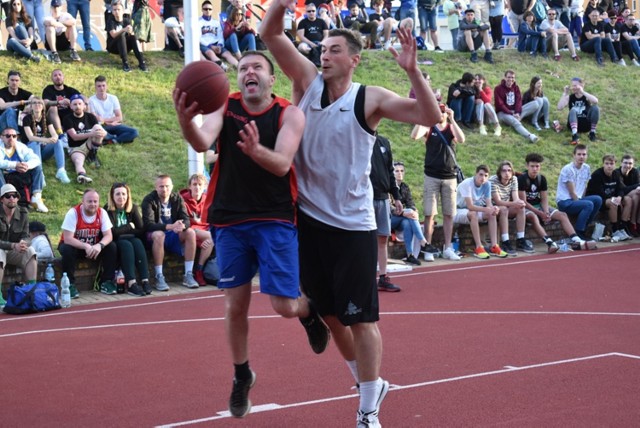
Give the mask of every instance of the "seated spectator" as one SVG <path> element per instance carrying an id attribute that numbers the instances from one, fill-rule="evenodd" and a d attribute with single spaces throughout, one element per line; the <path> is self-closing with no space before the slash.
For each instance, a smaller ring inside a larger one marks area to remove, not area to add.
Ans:
<path id="1" fill-rule="evenodd" d="M 173 185 L 171 178 L 167 175 L 159 175 L 155 181 L 155 190 L 143 198 L 142 209 L 144 228 L 147 235 L 147 243 L 151 245 L 155 272 L 155 288 L 159 291 L 166 291 L 170 289 L 163 274 L 163 264 L 165 249 L 173 253 L 185 257 L 184 267 L 185 272 L 182 285 L 188 288 L 198 288 L 199 284 L 195 280 L 193 274 L 196 249 L 196 233 L 190 226 L 190 221 L 182 198 L 172 191 Z"/>
<path id="2" fill-rule="evenodd" d="M 634 166 L 634 157 L 626 153 L 622 158 L 620 167 L 618 170 L 625 186 L 624 189 L 624 194 L 631 198 L 632 207 L 630 223 L 630 232 L 633 237 L 640 237 L 640 229 L 638 225 L 640 218 L 640 172 Z"/>
<path id="3" fill-rule="evenodd" d="M 425 261 L 434 261 L 434 255 L 440 250 L 431 245 L 434 229 L 435 218 L 438 214 L 438 200 L 442 206 L 443 230 L 444 245 L 442 253 L 443 258 L 454 261 L 461 260 L 452 245 L 453 221 L 456 210 L 456 202 L 455 197 L 457 182 L 457 164 L 455 156 L 457 144 L 465 143 L 465 135 L 454 119 L 453 111 L 440 103 L 441 121 L 433 127 L 427 128 L 420 125 L 415 125 L 410 137 L 417 140 L 426 134 L 425 145 L 423 198 L 424 218 L 424 236 L 427 242 L 421 249 Z M 404 165 L 401 172 L 404 173 Z"/>
<path id="4" fill-rule="evenodd" d="M 114 295 L 118 292 L 114 281 L 117 259 L 117 248 L 112 238 L 112 224 L 107 213 L 99 204 L 99 193 L 93 189 L 85 189 L 81 204 L 76 205 L 66 213 L 61 227 L 62 234 L 58 249 L 62 257 L 62 271 L 67 273 L 71 285 L 70 290 L 72 300 L 78 298 L 80 294 L 75 285 L 75 274 L 76 264 L 79 257 L 95 260 L 100 260 L 102 264 L 102 272 L 100 278 L 100 292 L 109 295 Z"/>
<path id="5" fill-rule="evenodd" d="M 0 185 L 7 183 L 13 184 L 19 191 L 21 195 L 28 196 L 30 193 L 30 199 L 27 197 L 23 197 L 24 203 L 29 203 L 39 212 L 48 213 L 48 208 L 44 205 L 42 197 L 42 192 L 44 185 L 44 176 L 42 170 L 40 158 L 30 149 L 18 140 L 17 130 L 10 128 L 5 128 L 2 132 L 3 149 L 0 153 Z"/>
<path id="6" fill-rule="evenodd" d="M 502 129 L 499 123 L 498 117 L 492 103 L 493 95 L 493 91 L 486 81 L 484 75 L 476 73 L 474 83 L 476 89 L 475 108 L 476 120 L 479 124 L 479 131 L 480 135 L 487 135 L 486 123 L 494 125 L 494 134 L 497 138 L 501 136 Z"/>
<path id="7" fill-rule="evenodd" d="M 73 112 L 70 107 L 70 99 L 72 95 L 81 93 L 78 90 L 65 84 L 64 79 L 64 73 L 59 69 L 54 69 L 51 74 L 52 84 L 46 86 L 42 93 L 42 97 L 46 104 L 47 119 L 54 127 L 59 137 L 62 141 L 63 145 L 68 146 L 68 140 L 67 134 L 63 131 L 62 122 L 65 117 Z"/>
<path id="8" fill-rule="evenodd" d="M 144 226 L 138 206 L 133 203 L 130 188 L 126 183 L 113 183 L 105 209 L 113 226 L 112 230 L 113 240 L 117 248 L 119 264 L 125 278 L 128 294 L 141 297 L 152 293 L 149 281 L 148 261 L 145 247 L 142 240 L 145 239 Z M 139 275 L 140 285 L 137 281 L 136 269 Z"/>
<path id="9" fill-rule="evenodd" d="M 299 39 L 298 50 L 307 57 L 318 67 L 320 67 L 321 41 L 328 36 L 328 26 L 324 20 L 318 19 L 316 14 L 317 10 L 315 4 L 310 2 L 306 4 L 306 16 L 297 24 L 297 38 Z"/>
<path id="10" fill-rule="evenodd" d="M 491 50 L 492 46 L 489 31 L 489 24 L 480 24 L 480 21 L 475 19 L 475 13 L 473 9 L 467 9 L 464 14 L 464 18 L 460 22 L 457 44 L 459 52 L 471 52 L 470 60 L 475 63 L 478 62 L 478 57 L 477 50 L 484 44 L 485 50 L 484 60 L 490 64 L 494 64 Z"/>
<path id="11" fill-rule="evenodd" d="M 51 51 L 51 61 L 57 64 L 62 63 L 58 52 L 70 50 L 70 58 L 74 61 L 82 61 L 75 48 L 77 39 L 76 20 L 68 13 L 62 11 L 62 0 L 50 0 L 51 14 L 44 19 L 45 33 L 45 48 Z"/>
<path id="12" fill-rule="evenodd" d="M 566 213 L 560 211 L 550 206 L 548 199 L 548 189 L 546 177 L 540 173 L 542 163 L 544 159 L 542 155 L 535 153 L 530 153 L 525 157 L 526 165 L 526 171 L 518 177 L 518 190 L 520 199 L 526 202 L 525 210 L 527 222 L 532 226 L 537 235 L 543 239 L 547 247 L 550 254 L 557 252 L 559 248 L 557 244 L 547 234 L 542 224 L 548 225 L 553 221 L 559 221 L 563 230 L 570 238 L 573 250 L 588 249 L 593 249 L 597 248 L 595 241 L 583 241 L 576 233 Z"/>
<path id="13" fill-rule="evenodd" d="M 7 41 L 7 51 L 13 52 L 20 56 L 27 58 L 37 63 L 40 63 L 40 58 L 31 51 L 38 48 L 34 40 L 34 21 L 27 13 L 23 5 L 22 0 L 11 0 L 11 9 L 7 15 L 5 25 L 10 38 Z"/>
<path id="14" fill-rule="evenodd" d="M 600 66 L 604 66 L 603 57 L 603 48 L 606 50 L 610 57 L 612 62 L 618 63 L 619 59 L 616 54 L 611 40 L 605 36 L 604 22 L 599 21 L 600 13 L 601 13 L 599 9 L 594 9 L 589 12 L 588 19 L 583 25 L 580 41 L 580 51 L 587 53 L 595 53 L 596 62 Z"/>
<path id="15" fill-rule="evenodd" d="M 584 91 L 584 83 L 582 79 L 578 77 L 571 78 L 571 86 L 566 86 L 556 108 L 560 111 L 568 106 L 569 110 L 567 125 L 572 133 L 571 145 L 575 145 L 579 143 L 579 137 L 578 132 L 589 132 L 589 141 L 596 141 L 597 137 L 596 133 L 600 115 L 600 111 L 597 98 L 591 94 Z"/>
<path id="16" fill-rule="evenodd" d="M 379 22 L 377 32 L 379 41 L 384 40 L 383 50 L 388 50 L 391 45 L 392 37 L 392 32 L 397 30 L 399 26 L 410 29 L 413 29 L 413 20 L 410 18 L 406 18 L 400 23 L 389 14 L 388 10 L 384 8 L 384 0 L 372 0 L 371 5 L 374 12 L 368 15 L 371 21 L 375 21 Z"/>
<path id="17" fill-rule="evenodd" d="M 394 162 L 394 171 L 395 179 L 399 189 L 399 200 L 402 205 L 402 209 L 397 211 L 397 207 L 391 208 L 391 228 L 397 231 L 402 231 L 407 257 L 402 259 L 408 264 L 420 265 L 420 261 L 414 256 L 414 238 L 423 247 L 428 243 L 424 235 L 419 221 L 420 216 L 412 197 L 411 189 L 404 180 L 405 168 L 404 164 L 400 162 Z"/>
<path id="18" fill-rule="evenodd" d="M 620 37 L 620 34 L 618 30 L 618 26 L 615 24 L 616 14 L 613 10 L 609 10 L 609 12 L 602 12 L 600 19 L 604 25 L 605 38 L 610 39 L 617 57 L 619 59 L 617 63 L 622 66 L 626 66 L 626 63 L 622 57 L 622 49 Z"/>
<path id="19" fill-rule="evenodd" d="M 91 160 L 92 159 L 97 160 L 97 151 L 101 147 L 103 139 L 107 134 L 98 121 L 95 115 L 89 112 L 85 112 L 86 106 L 84 99 L 81 94 L 71 95 L 70 104 L 73 114 L 67 115 L 63 122 L 63 127 L 68 136 L 69 142 L 69 155 L 77 174 L 77 182 L 81 184 L 91 183 L 93 181 L 91 177 L 87 176 L 84 166 L 85 159 Z"/>
<path id="20" fill-rule="evenodd" d="M 193 174 L 189 179 L 188 184 L 188 188 L 180 191 L 180 195 L 183 199 L 186 210 L 189 217 L 190 227 L 195 233 L 196 237 L 196 245 L 200 250 L 198 261 L 194 266 L 193 275 L 199 286 L 205 286 L 206 283 L 203 272 L 203 268 L 207 260 L 211 257 L 214 247 L 213 239 L 210 230 L 210 226 L 206 221 L 207 214 L 205 210 L 205 200 L 204 193 L 207 187 L 207 181 L 204 175 L 200 174 Z"/>
<path id="21" fill-rule="evenodd" d="M 459 80 L 451 84 L 449 87 L 447 99 L 447 105 L 453 110 L 455 119 L 463 128 L 471 129 L 472 127 L 471 123 L 473 116 L 475 105 L 475 97 L 476 93 L 475 80 L 473 73 L 465 72 Z"/>
<path id="22" fill-rule="evenodd" d="M 70 181 L 65 168 L 65 157 L 63 143 L 56 132 L 53 125 L 47 121 L 44 111 L 44 101 L 38 97 L 33 97 L 30 104 L 30 112 L 23 117 L 20 131 L 21 141 L 29 147 L 43 162 L 54 156 L 57 170 L 55 177 L 64 184 L 68 184 Z"/>
<path id="23" fill-rule="evenodd" d="M 32 93 L 21 88 L 21 76 L 20 72 L 13 70 L 9 70 L 7 78 L 7 86 L 0 90 L 0 130 L 9 127 L 14 129 L 18 129 L 18 114 L 22 112 L 32 96 Z"/>
<path id="24" fill-rule="evenodd" d="M 343 21 L 344 27 L 356 31 L 368 36 L 368 43 L 369 47 L 374 48 L 376 47 L 377 39 L 377 30 L 379 23 L 378 21 L 370 21 L 366 10 L 359 7 L 357 3 L 352 3 L 349 7 L 349 15 L 344 18 Z"/>
<path id="25" fill-rule="evenodd" d="M 5 270 L 8 265 L 18 266 L 21 269 L 24 280 L 29 283 L 35 283 L 37 276 L 37 263 L 35 250 L 28 244 L 29 234 L 29 227 L 28 210 L 18 205 L 20 195 L 12 184 L 3 184 L 0 190 L 0 282 L 1 285 Z M 3 286 L 0 295 L 0 306 L 5 304 L 3 295 L 6 291 Z"/>
<path id="26" fill-rule="evenodd" d="M 578 144 L 574 147 L 573 154 L 573 161 L 562 168 L 560 174 L 558 181 L 556 195 L 556 202 L 559 210 L 568 214 L 577 216 L 577 220 L 574 227 L 577 234 L 583 241 L 587 241 L 586 236 L 586 230 L 588 226 L 595 218 L 602 205 L 602 200 L 600 196 L 596 195 L 585 195 L 587 184 L 591 175 L 590 167 L 586 162 L 588 155 L 586 146 L 582 144 Z"/>
<path id="27" fill-rule="evenodd" d="M 509 161 L 504 161 L 499 164 L 496 175 L 490 177 L 493 204 L 500 209 L 499 222 L 501 237 L 501 248 L 511 256 L 517 256 L 517 250 L 533 254 L 534 250 L 532 244 L 525 239 L 525 201 L 520 199 L 518 191 L 518 183 L 512 163 Z M 511 243 L 509 233 L 509 225 L 508 221 L 512 218 L 516 218 L 516 247 L 514 248 Z"/>
<path id="28" fill-rule="evenodd" d="M 481 259 L 488 259 L 492 255 L 501 258 L 509 257 L 507 253 L 501 249 L 497 242 L 497 218 L 500 214 L 500 209 L 492 204 L 491 197 L 491 184 L 488 180 L 489 176 L 489 168 L 485 165 L 481 165 L 476 168 L 475 175 L 462 181 L 457 188 L 457 212 L 454 218 L 454 224 L 467 224 L 470 226 L 475 245 L 474 256 Z M 490 245 L 489 252 L 484 248 L 480 234 L 480 223 L 488 223 L 490 238 Z"/>
<path id="29" fill-rule="evenodd" d="M 536 23 L 535 15 L 530 11 L 524 12 L 524 20 L 519 28 L 518 51 L 523 52 L 527 51 L 534 58 L 540 50 L 543 57 L 547 59 L 546 35 L 547 37 L 546 31 L 541 31 Z"/>
<path id="30" fill-rule="evenodd" d="M 45 224 L 37 221 L 30 221 L 29 226 L 30 245 L 34 250 L 38 260 L 54 259 L 54 255 L 51 242 L 47 233 Z"/>
<path id="31" fill-rule="evenodd" d="M 166 45 L 165 50 L 178 50 L 180 57 L 184 57 L 184 39 L 185 35 L 184 22 L 184 17 L 183 8 L 179 7 L 177 12 L 177 16 L 168 18 L 164 20 Z"/>
<path id="32" fill-rule="evenodd" d="M 624 23 L 620 25 L 621 42 L 622 52 L 628 54 L 634 66 L 640 66 L 640 47 L 639 43 L 640 37 L 640 29 L 636 24 L 636 18 L 632 15 L 628 15 L 626 18 Z"/>
<path id="33" fill-rule="evenodd" d="M 241 9 L 237 8 L 233 8 L 231 14 L 224 23 L 223 31 L 224 43 L 225 48 L 231 52 L 238 60 L 244 51 L 256 51 L 256 39 L 255 32 L 251 27 L 249 23 L 246 19 Z"/>
<path id="34" fill-rule="evenodd" d="M 337 14 L 336 13 L 336 9 L 334 6 L 333 2 L 328 3 L 330 4 L 324 3 L 317 5 L 317 12 L 318 18 L 323 20 L 327 25 L 328 29 L 331 30 L 337 28 L 343 28 L 342 20 L 338 9 Z"/>
<path id="35" fill-rule="evenodd" d="M 522 107 L 521 120 L 531 115 L 531 122 L 535 129 L 539 131 L 543 128 L 539 124 L 543 123 L 544 129 L 550 129 L 549 118 L 549 110 L 550 106 L 548 98 L 544 94 L 542 88 L 542 80 L 540 76 L 534 76 L 531 80 L 529 88 L 522 96 Z"/>
<path id="36" fill-rule="evenodd" d="M 144 72 L 149 71 L 136 38 L 133 32 L 133 28 L 130 19 L 124 16 L 124 8 L 121 0 L 113 0 L 112 5 L 112 15 L 107 23 L 107 52 L 120 55 L 122 63 L 122 68 L 124 72 L 130 72 L 131 68 L 128 61 L 128 52 L 133 51 L 135 56 L 138 61 L 140 70 Z"/>
<path id="37" fill-rule="evenodd" d="M 515 80 L 515 72 L 512 70 L 507 70 L 504 75 L 505 77 L 500 84 L 495 89 L 494 94 L 495 108 L 499 120 L 514 128 L 518 133 L 526 138 L 533 143 L 539 140 L 538 136 L 528 131 L 521 123 L 522 105 L 522 99 L 520 90 Z"/>
<path id="38" fill-rule="evenodd" d="M 123 115 L 118 97 L 112 94 L 107 94 L 107 80 L 105 76 L 99 75 L 94 79 L 96 93 L 89 98 L 89 111 L 94 114 L 106 132 L 103 143 L 110 142 L 114 144 L 121 143 L 131 143 L 139 135 L 137 129 L 123 124 Z"/>
<path id="39" fill-rule="evenodd" d="M 555 61 L 559 61 L 561 58 L 559 51 L 559 47 L 567 47 L 574 61 L 579 61 L 579 57 L 577 56 L 574 43 L 568 28 L 563 23 L 556 19 L 558 14 L 557 10 L 552 8 L 547 11 L 547 18 L 540 23 L 539 30 L 546 32 L 546 41 L 542 42 L 546 44 L 547 52 L 550 47 L 553 52 Z"/>
<path id="40" fill-rule="evenodd" d="M 630 232 L 631 227 L 630 223 L 632 207 L 632 201 L 630 196 L 625 196 L 624 191 L 625 187 L 620 174 L 615 168 L 616 160 L 614 155 L 608 154 L 603 157 L 603 166 L 597 169 L 592 173 L 586 189 L 586 195 L 596 195 L 600 197 L 602 201 L 600 210 L 608 213 L 608 217 L 612 230 L 612 237 L 616 238 L 620 241 L 631 239 Z"/>
<path id="41" fill-rule="evenodd" d="M 224 47 L 224 40 L 222 27 L 219 21 L 213 18 L 213 8 L 212 4 L 209 0 L 205 0 L 202 4 L 202 11 L 203 15 L 199 18 L 198 24 L 200 28 L 200 51 L 205 58 L 219 65 L 225 70 L 227 69 L 226 64 L 222 63 L 221 57 L 234 67 L 237 67 L 238 61 L 235 56 Z"/>

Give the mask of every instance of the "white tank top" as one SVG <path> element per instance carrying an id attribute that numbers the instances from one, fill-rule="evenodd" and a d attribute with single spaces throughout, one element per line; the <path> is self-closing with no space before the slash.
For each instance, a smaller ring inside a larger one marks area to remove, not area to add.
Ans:
<path id="1" fill-rule="evenodd" d="M 360 84 L 354 82 L 343 96 L 325 108 L 321 108 L 321 99 L 324 86 L 323 76 L 319 73 L 304 94 L 299 104 L 306 116 L 306 125 L 301 144 L 295 159 L 295 166 L 298 176 L 299 202 L 300 209 L 306 214 L 323 223 L 346 230 L 368 231 L 377 229 L 373 208 L 373 192 L 369 177 L 371 167 L 370 163 L 375 137 L 362 128 L 356 117 L 354 108 L 356 97 Z"/>

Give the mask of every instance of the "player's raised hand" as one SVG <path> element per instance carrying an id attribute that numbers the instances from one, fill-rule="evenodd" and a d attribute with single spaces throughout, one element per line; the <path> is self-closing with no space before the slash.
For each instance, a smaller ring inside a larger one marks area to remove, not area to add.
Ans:
<path id="1" fill-rule="evenodd" d="M 411 28 L 398 27 L 396 34 L 401 46 L 401 51 L 399 52 L 394 48 L 390 46 L 389 51 L 392 53 L 400 67 L 407 71 L 413 70 L 417 68 L 417 47 L 416 40 L 413 36 Z"/>

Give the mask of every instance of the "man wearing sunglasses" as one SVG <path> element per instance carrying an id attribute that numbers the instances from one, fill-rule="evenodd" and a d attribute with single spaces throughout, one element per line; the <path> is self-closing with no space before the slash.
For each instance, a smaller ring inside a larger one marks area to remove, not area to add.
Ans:
<path id="1" fill-rule="evenodd" d="M 4 184 L 0 190 L 0 284 L 3 278 L 5 267 L 9 265 L 19 266 L 23 273 L 23 279 L 30 283 L 35 283 L 37 275 L 37 264 L 34 249 L 30 247 L 28 242 L 29 234 L 29 228 L 28 209 L 18 206 L 19 195 L 15 187 L 10 184 Z M 6 291 L 4 287 L 0 296 L 0 306 L 5 305 L 3 295 Z"/>
<path id="2" fill-rule="evenodd" d="M 28 187 L 31 193 L 31 198 L 30 203 L 40 212 L 48 212 L 48 208 L 44 204 L 42 200 L 42 190 L 44 186 L 44 177 L 41 165 L 41 160 L 33 151 L 21 142 L 17 141 L 18 135 L 16 130 L 9 127 L 3 130 L 1 134 L 2 142 L 2 151 L 0 151 L 0 185 L 4 185 L 6 182 L 21 183 Z"/>

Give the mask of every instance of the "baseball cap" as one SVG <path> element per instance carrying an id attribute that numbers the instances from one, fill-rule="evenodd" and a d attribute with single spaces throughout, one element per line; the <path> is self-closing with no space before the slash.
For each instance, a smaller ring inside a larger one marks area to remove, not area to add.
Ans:
<path id="1" fill-rule="evenodd" d="M 14 185 L 10 184 L 6 184 L 2 186 L 0 190 L 0 198 L 2 198 L 5 194 L 10 193 L 18 193 Z"/>
<path id="2" fill-rule="evenodd" d="M 29 224 L 29 231 L 32 232 L 46 232 L 46 227 L 44 223 L 36 221 L 31 221 Z"/>
<path id="3" fill-rule="evenodd" d="M 69 98 L 70 102 L 72 102 L 77 99 L 80 99 L 84 101 L 84 99 L 81 94 L 77 93 L 78 94 L 74 94 Z"/>
<path id="4" fill-rule="evenodd" d="M 51 0 L 50 3 L 50 7 L 60 7 L 62 4 L 62 0 Z"/>

